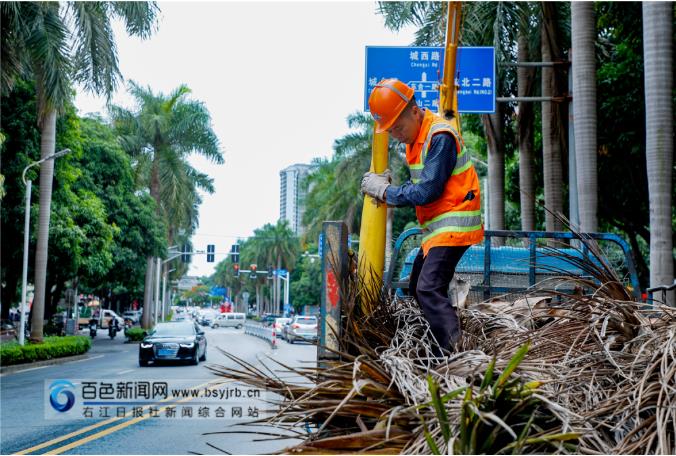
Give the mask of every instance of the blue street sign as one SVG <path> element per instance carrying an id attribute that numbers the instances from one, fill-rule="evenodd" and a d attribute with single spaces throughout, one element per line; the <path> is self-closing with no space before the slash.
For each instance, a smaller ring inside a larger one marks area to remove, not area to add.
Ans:
<path id="1" fill-rule="evenodd" d="M 225 297 L 227 293 L 227 288 L 223 287 L 212 287 L 210 291 L 210 295 L 215 296 L 221 296 Z"/>
<path id="2" fill-rule="evenodd" d="M 366 46 L 366 67 L 364 97 L 364 110 L 368 113 L 368 98 L 375 85 L 382 79 L 394 77 L 406 83 L 415 89 L 415 96 L 419 106 L 438 112 L 439 104 L 439 84 L 443 77 L 444 47 L 400 47 Z M 493 47 L 462 47 L 458 49 L 456 83 L 459 87 L 458 92 L 458 110 L 462 113 L 495 113 L 495 53 Z"/>

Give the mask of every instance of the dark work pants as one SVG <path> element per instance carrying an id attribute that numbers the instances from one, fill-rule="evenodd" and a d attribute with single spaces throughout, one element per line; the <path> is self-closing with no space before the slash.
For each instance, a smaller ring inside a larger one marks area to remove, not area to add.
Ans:
<path id="1" fill-rule="evenodd" d="M 420 305 L 434 335 L 442 348 L 450 349 L 452 343 L 457 341 L 460 335 L 460 324 L 456 311 L 452 306 L 448 294 L 448 287 L 453 277 L 457 264 L 469 246 L 432 247 L 424 258 L 422 247 L 414 261 L 410 278 L 410 292 Z"/>

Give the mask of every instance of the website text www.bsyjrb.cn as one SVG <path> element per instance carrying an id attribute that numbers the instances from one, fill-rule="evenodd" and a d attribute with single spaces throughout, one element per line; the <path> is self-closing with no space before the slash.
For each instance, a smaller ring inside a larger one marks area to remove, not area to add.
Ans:
<path id="1" fill-rule="evenodd" d="M 54 379 L 44 381 L 45 401 L 44 407 L 46 419 L 95 419 L 137 417 L 175 419 L 206 419 L 235 420 L 260 419 L 270 407 L 266 391 L 240 384 L 205 384 L 203 380 L 155 380 L 104 381 L 88 379 Z"/>

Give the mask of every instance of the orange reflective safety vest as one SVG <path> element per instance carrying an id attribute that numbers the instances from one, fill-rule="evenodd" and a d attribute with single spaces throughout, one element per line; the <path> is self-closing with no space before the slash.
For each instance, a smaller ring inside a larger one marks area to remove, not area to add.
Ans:
<path id="1" fill-rule="evenodd" d="M 484 230 L 481 215 L 480 190 L 478 176 L 472 163 L 470 155 L 458 133 L 454 130 L 449 122 L 426 109 L 423 122 L 416 141 L 406 147 L 406 157 L 411 173 L 411 180 L 414 184 L 418 183 L 425 165 L 425 160 L 433 135 L 443 132 L 451 133 L 456 142 L 457 162 L 450 178 L 446 183 L 442 194 L 436 201 L 420 206 L 416 206 L 416 214 L 423 233 L 422 247 L 424 255 L 428 254 L 430 248 L 438 246 L 464 246 L 476 244 L 483 240 Z M 471 200 L 466 198 L 471 191 L 474 196 Z"/>

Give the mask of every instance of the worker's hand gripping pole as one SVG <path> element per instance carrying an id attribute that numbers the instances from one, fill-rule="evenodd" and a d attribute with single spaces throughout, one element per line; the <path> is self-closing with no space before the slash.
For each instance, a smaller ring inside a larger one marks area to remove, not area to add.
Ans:
<path id="1" fill-rule="evenodd" d="M 366 195 L 364 199 L 360 230 L 358 264 L 360 277 L 364 280 L 365 287 L 371 291 L 379 290 L 382 285 L 382 281 L 384 266 L 384 261 L 387 206 L 383 204 L 377 205 L 370 196 Z M 389 136 L 388 132 L 377 133 L 374 126 L 372 149 L 371 172 L 382 173 L 387 169 L 388 161 L 388 142 Z"/>

